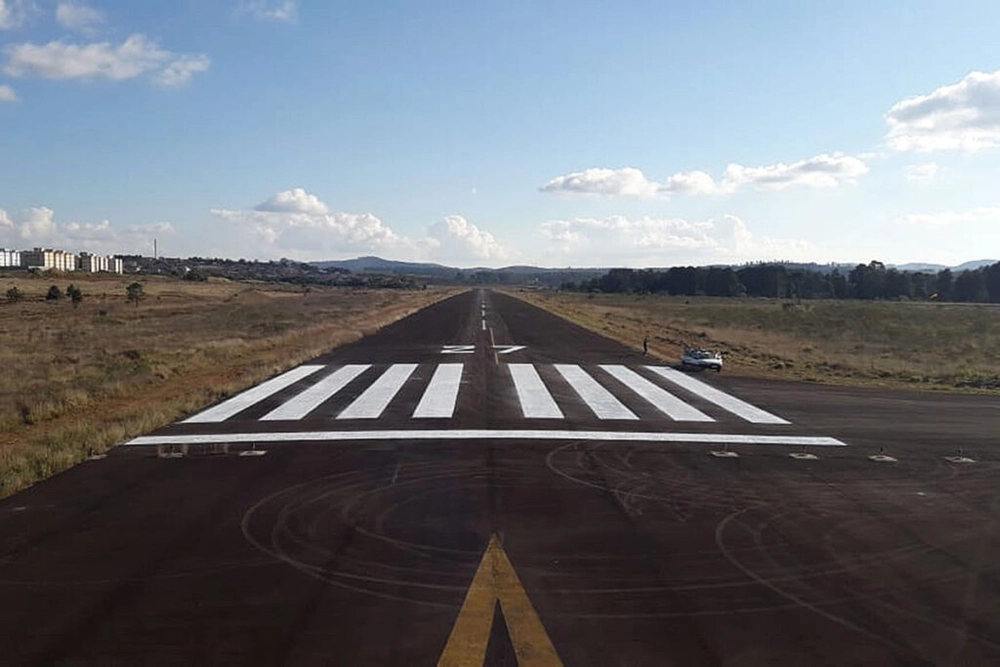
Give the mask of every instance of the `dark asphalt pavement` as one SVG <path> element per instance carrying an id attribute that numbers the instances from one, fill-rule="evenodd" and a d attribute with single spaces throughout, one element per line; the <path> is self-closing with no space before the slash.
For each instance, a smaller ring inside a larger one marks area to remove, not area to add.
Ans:
<path id="1" fill-rule="evenodd" d="M 304 365 L 310 367 L 116 449 L 105 459 L 85 463 L 0 503 L 0 664 L 252 664 L 435 665 L 442 658 L 461 619 L 473 619 L 472 599 L 488 602 L 486 664 L 638 665 L 1000 665 L 1000 400 L 990 397 L 854 389 L 700 374 L 687 386 L 635 349 L 629 349 L 506 295 L 474 290 L 436 305 Z M 517 577 L 505 576 L 500 555 L 485 593 L 472 585 L 493 535 Z M 540 635 L 529 619 L 537 618 L 558 662 L 524 647 Z M 736 435 L 757 443 L 803 441 L 799 444 L 723 444 Z M 459 650 L 474 665 L 479 648 Z"/>

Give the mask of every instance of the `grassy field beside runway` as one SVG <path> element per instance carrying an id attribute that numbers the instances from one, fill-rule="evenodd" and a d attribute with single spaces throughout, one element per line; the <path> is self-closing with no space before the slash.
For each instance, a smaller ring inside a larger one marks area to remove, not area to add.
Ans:
<path id="1" fill-rule="evenodd" d="M 726 372 L 749 376 L 805 380 L 840 384 L 942 389 L 1000 393 L 1000 305 L 911 302 L 878 302 L 825 300 L 794 302 L 777 300 L 564 293 L 519 291 L 510 293 L 608 337 L 641 349 L 643 337 L 648 334 L 651 355 L 667 361 L 677 361 L 684 342 L 719 350 L 726 356 Z"/>
<path id="2" fill-rule="evenodd" d="M 154 277 L 141 278 L 145 298 L 136 305 L 126 302 L 126 288 L 136 277 L 43 276 L 35 278 L 19 272 L 0 277 L 5 292 L 14 285 L 24 296 L 19 302 L 0 297 L 0 428 L 0 496 L 5 496 L 72 465 L 91 454 L 100 454 L 115 444 L 168 423 L 186 413 L 252 385 L 273 374 L 350 341 L 455 292 L 451 290 L 364 290 L 220 282 L 201 283 Z M 75 308 L 70 299 L 45 300 L 52 284 L 64 292 L 71 282 L 82 291 L 84 298 Z"/>

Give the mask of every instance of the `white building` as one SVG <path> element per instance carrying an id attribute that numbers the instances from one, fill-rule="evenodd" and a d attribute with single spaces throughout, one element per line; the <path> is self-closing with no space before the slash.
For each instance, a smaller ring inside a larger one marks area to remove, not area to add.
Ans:
<path id="1" fill-rule="evenodd" d="M 78 271 L 91 273 L 104 272 L 122 274 L 124 270 L 123 260 L 112 256 L 100 256 L 85 252 L 81 252 L 77 257 L 76 262 L 76 268 Z"/>
<path id="2" fill-rule="evenodd" d="M 20 268 L 22 265 L 22 259 L 21 252 L 16 250 L 11 250 L 0 248 L 0 268 L 9 268 L 13 267 Z"/>
<path id="3" fill-rule="evenodd" d="M 21 265 L 25 268 L 30 269 L 68 271 L 76 271 L 76 256 L 61 250 L 46 249 L 37 247 L 32 250 L 21 252 Z"/>

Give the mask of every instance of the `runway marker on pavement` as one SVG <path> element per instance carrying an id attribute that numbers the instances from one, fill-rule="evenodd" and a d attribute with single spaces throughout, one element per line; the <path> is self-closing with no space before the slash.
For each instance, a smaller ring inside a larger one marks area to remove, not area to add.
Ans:
<path id="1" fill-rule="evenodd" d="M 588 406 L 599 419 L 635 420 L 639 418 L 578 365 L 564 364 L 556 364 L 555 368 L 570 385 L 577 394 Z"/>
<path id="2" fill-rule="evenodd" d="M 558 419 L 565 418 L 532 364 L 508 364 L 524 418 Z"/>
<path id="3" fill-rule="evenodd" d="M 262 421 L 298 420 L 304 417 L 337 393 L 371 366 L 367 364 L 350 364 L 344 366 L 262 417 Z"/>
<path id="4" fill-rule="evenodd" d="M 843 447 L 847 444 L 835 438 L 820 436 L 755 435 L 660 432 L 596 431 L 581 431 L 538 429 L 514 430 L 470 429 L 419 429 L 415 430 L 387 430 L 355 431 L 345 430 L 285 432 L 231 433 L 141 436 L 126 442 L 127 446 L 173 445 L 178 444 L 201 445 L 228 442 L 234 444 L 297 442 L 384 441 L 389 440 L 531 440 L 671 443 L 676 444 L 711 444 Z"/>
<path id="5" fill-rule="evenodd" d="M 674 384 L 698 396 L 751 423 L 766 424 L 790 424 L 787 420 L 767 412 L 686 374 L 669 367 L 655 366 L 646 366 L 646 368 Z"/>
<path id="6" fill-rule="evenodd" d="M 464 366 L 460 364 L 441 364 L 436 369 L 422 397 L 413 414 L 413 418 L 451 418 L 454 412 Z"/>
<path id="7" fill-rule="evenodd" d="M 714 422 L 714 419 L 679 399 L 623 365 L 601 365 L 600 367 L 639 395 L 659 410 L 676 421 L 705 422 Z"/>
<path id="8" fill-rule="evenodd" d="M 527 347 L 523 345 L 493 345 L 495 351 L 499 354 L 510 354 L 522 350 Z"/>
<path id="9" fill-rule="evenodd" d="M 444 345 L 441 352 L 443 354 L 473 354 L 475 350 L 475 345 Z"/>
<path id="10" fill-rule="evenodd" d="M 497 537 L 493 535 L 474 576 L 445 647 L 437 663 L 438 667 L 481 667 L 485 661 L 497 603 L 500 605 L 519 667 L 562 667 L 562 663 L 525 589 Z"/>
<path id="11" fill-rule="evenodd" d="M 417 368 L 417 364 L 394 364 L 363 393 L 336 417 L 339 419 L 374 419 L 379 417 L 407 380 Z"/>
<path id="12" fill-rule="evenodd" d="M 181 423 L 216 423 L 221 422 L 250 407 L 302 379 L 324 368 L 322 365 L 303 365 L 284 373 L 185 420 Z"/>

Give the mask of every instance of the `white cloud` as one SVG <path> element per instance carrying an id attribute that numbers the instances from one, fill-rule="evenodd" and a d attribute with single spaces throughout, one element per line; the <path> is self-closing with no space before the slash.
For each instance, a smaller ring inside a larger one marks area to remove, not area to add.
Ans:
<path id="1" fill-rule="evenodd" d="M 169 88 L 177 88 L 186 85 L 194 74 L 205 71 L 210 67 L 211 61 L 206 55 L 182 55 L 170 63 L 154 76 L 154 81 L 161 86 Z"/>
<path id="2" fill-rule="evenodd" d="M 304 188 L 294 188 L 287 191 L 282 191 L 255 207 L 255 211 L 289 213 L 300 213 L 321 215 L 329 213 L 329 208 L 315 195 L 308 193 Z"/>
<path id="3" fill-rule="evenodd" d="M 901 216 L 896 219 L 897 223 L 906 225 L 937 228 L 944 227 L 966 227 L 987 222 L 992 225 L 1000 224 L 1000 207 L 978 207 L 968 211 L 960 212 L 948 211 L 933 213 L 909 214 Z"/>
<path id="4" fill-rule="evenodd" d="M 640 169 L 627 167 L 622 169 L 592 168 L 556 177 L 540 188 L 542 192 L 557 194 L 576 195 L 590 195 L 620 197 L 651 197 L 656 195 L 659 189 L 658 184 L 648 180 Z"/>
<path id="5" fill-rule="evenodd" d="M 680 172 L 669 177 L 665 183 L 659 186 L 659 192 L 664 193 L 686 195 L 710 195 L 718 193 L 721 189 L 710 175 L 702 171 L 692 171 L 690 172 Z"/>
<path id="6" fill-rule="evenodd" d="M 697 264 L 715 261 L 741 261 L 753 259 L 793 259 L 806 257 L 815 249 L 805 241 L 761 238 L 754 236 L 743 221 L 735 216 L 727 215 L 717 219 L 702 221 L 647 217 L 632 219 L 622 216 L 549 221 L 540 226 L 541 235 L 550 243 L 546 258 L 551 265 L 554 258 L 577 265 L 586 264 L 597 266 L 617 265 L 648 266 L 665 266 L 679 264 Z"/>
<path id="7" fill-rule="evenodd" d="M 5 30 L 17 28 L 21 26 L 27 18 L 28 6 L 24 0 L 0 0 L 0 30 Z"/>
<path id="8" fill-rule="evenodd" d="M 14 89 L 7 85 L 0 85 L 0 102 L 6 102 L 11 103 L 20 101 Z"/>
<path id="9" fill-rule="evenodd" d="M 0 208 L 0 246 L 24 249 L 38 246 L 51 247 L 72 252 L 87 251 L 105 254 L 144 251 L 155 235 L 171 235 L 174 230 L 170 223 L 163 222 L 150 225 L 135 225 L 122 229 L 117 228 L 108 220 L 92 223 L 74 221 L 59 223 L 50 207 L 40 206 L 27 209 L 17 216 L 12 216 Z"/>
<path id="10" fill-rule="evenodd" d="M 904 174 L 908 181 L 923 181 L 932 180 L 938 173 L 940 169 L 939 165 L 935 163 L 927 163 L 925 164 L 913 165 L 907 166 L 904 170 Z"/>
<path id="11" fill-rule="evenodd" d="M 957 149 L 971 152 L 1000 145 L 1000 70 L 990 73 L 974 71 L 956 84 L 943 86 L 928 94 L 907 98 L 893 105 L 886 116 L 888 126 L 887 141 L 893 150 L 923 152 L 951 149 Z"/>
<path id="12" fill-rule="evenodd" d="M 61 2 L 57 5 L 55 17 L 58 24 L 71 30 L 88 31 L 104 23 L 105 19 L 103 13 L 96 9 L 87 5 L 70 2 Z"/>
<path id="13" fill-rule="evenodd" d="M 838 153 L 820 155 L 790 164 L 779 163 L 760 167 L 744 167 L 733 163 L 727 167 L 723 181 L 723 190 L 734 191 L 748 185 L 760 190 L 779 190 L 794 186 L 802 186 L 820 188 L 835 187 L 844 183 L 852 183 L 869 171 L 867 165 L 859 158 Z"/>
<path id="14" fill-rule="evenodd" d="M 256 19 L 286 22 L 295 22 L 298 17 L 297 0 L 241 0 L 236 12 L 248 14 Z"/>
<path id="15" fill-rule="evenodd" d="M 322 201 L 299 187 L 288 191 L 280 192 L 249 211 L 243 210 L 213 209 L 212 214 L 235 225 L 237 230 L 248 233 L 253 240 L 255 251 L 262 255 L 287 254 L 316 259 L 356 252 L 394 252 L 408 249 L 411 244 L 375 216 L 369 213 L 358 214 L 330 211 Z"/>
<path id="16" fill-rule="evenodd" d="M 230 243 L 252 256 L 263 257 L 287 256 L 305 260 L 335 259 L 358 254 L 376 254 L 393 258 L 414 260 L 437 259 L 463 264 L 480 262 L 489 263 L 511 257 L 515 254 L 491 234 L 458 215 L 447 216 L 427 228 L 425 235 L 415 238 L 400 234 L 373 214 L 332 211 L 319 197 L 300 187 L 276 193 L 250 210 L 213 209 L 211 214 L 231 225 Z"/>
<path id="17" fill-rule="evenodd" d="M 635 168 L 610 169 L 593 168 L 556 177 L 540 188 L 541 192 L 574 196 L 636 197 L 641 198 L 667 197 L 671 195 L 709 195 L 735 192 L 746 187 L 762 190 L 780 190 L 795 186 L 826 188 L 854 182 L 870 170 L 862 159 L 840 153 L 819 155 L 790 164 L 779 163 L 760 167 L 747 167 L 736 164 L 729 164 L 720 182 L 703 171 L 680 172 L 671 176 L 663 183 L 652 181 L 640 170 Z"/>
<path id="18" fill-rule="evenodd" d="M 512 251 L 502 244 L 490 233 L 480 229 L 460 215 L 450 215 L 428 228 L 428 238 L 432 240 L 433 256 L 441 260 L 464 261 L 471 259 L 490 261 L 507 259 L 513 256 Z"/>
<path id="19" fill-rule="evenodd" d="M 28 208 L 19 225 L 19 235 L 22 240 L 33 243 L 39 243 L 51 240 L 55 236 L 56 226 L 54 219 L 54 211 L 46 206 Z"/>
<path id="20" fill-rule="evenodd" d="M 192 74 L 207 69 L 210 63 L 208 56 L 177 54 L 160 48 L 156 42 L 142 34 L 133 34 L 118 46 L 105 42 L 79 45 L 56 41 L 41 45 L 28 43 L 10 46 L 4 49 L 9 58 L 4 70 L 8 75 L 17 77 L 34 76 L 51 79 L 80 79 L 87 80 L 101 78 L 119 81 L 150 75 L 155 82 L 169 87 L 185 84 Z"/>

